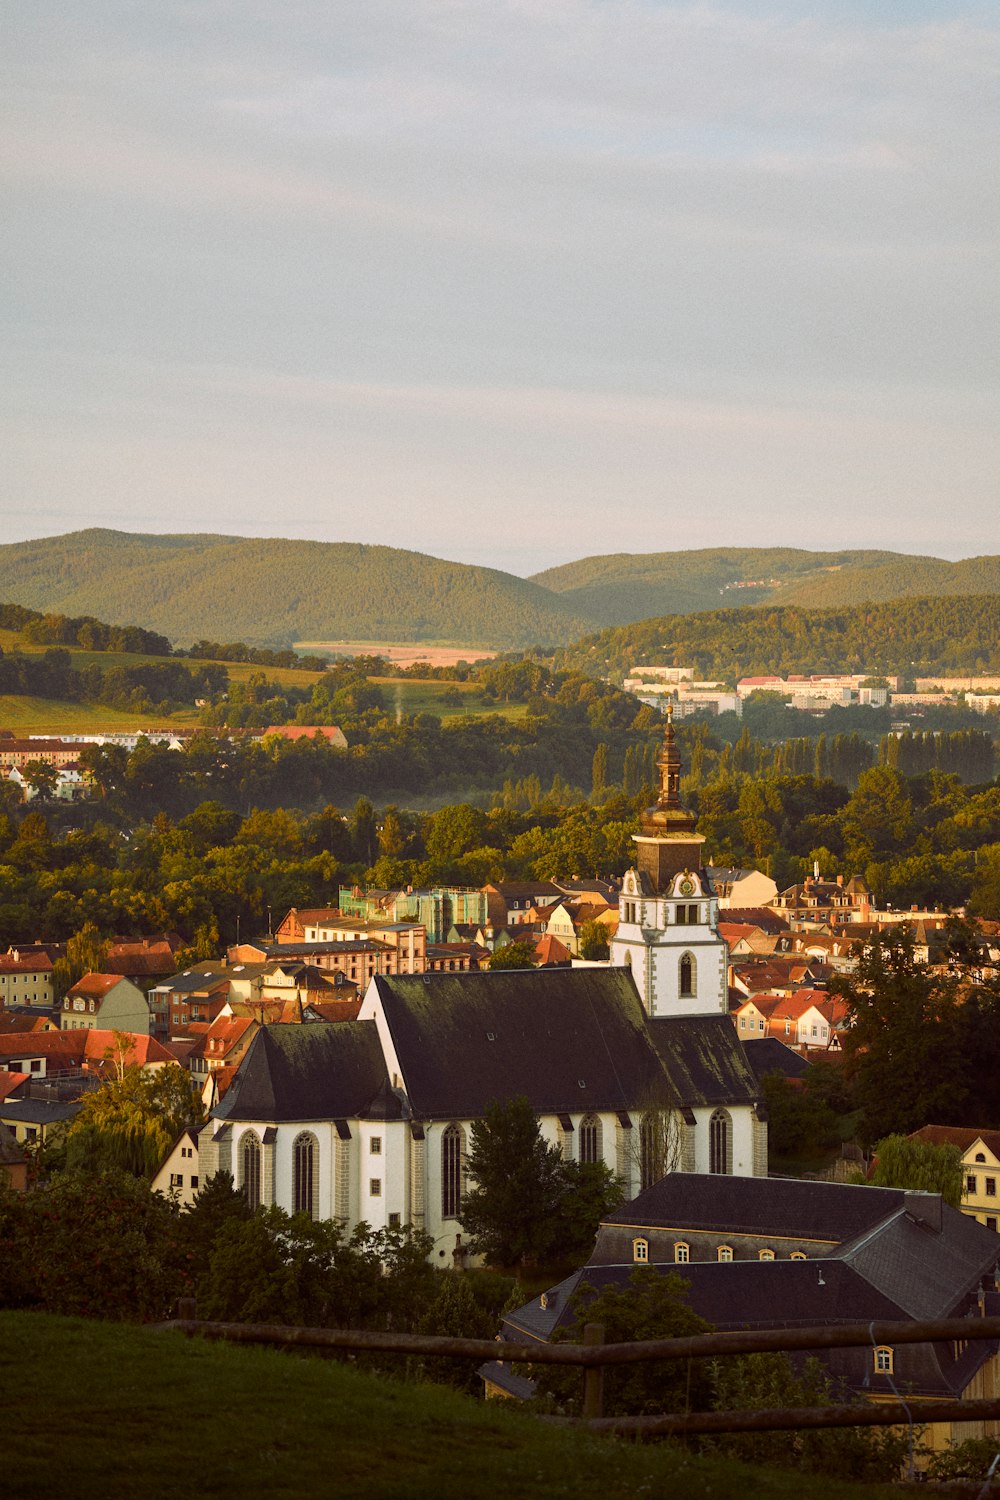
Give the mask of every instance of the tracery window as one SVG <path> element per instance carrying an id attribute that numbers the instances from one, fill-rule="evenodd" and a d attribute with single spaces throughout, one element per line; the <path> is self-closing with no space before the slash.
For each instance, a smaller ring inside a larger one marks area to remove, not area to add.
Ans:
<path id="1" fill-rule="evenodd" d="M 465 1185 L 465 1141 L 463 1127 L 453 1122 L 443 1131 L 441 1149 L 441 1210 L 443 1218 L 454 1218 L 458 1216 Z"/>
<path id="2" fill-rule="evenodd" d="M 714 1174 L 732 1174 L 732 1126 L 730 1114 L 725 1109 L 716 1109 L 709 1122 L 709 1171 Z"/>
<path id="3" fill-rule="evenodd" d="M 314 1219 L 318 1217 L 317 1186 L 318 1144 L 315 1137 L 307 1132 L 296 1137 L 293 1147 L 293 1212 L 302 1212 Z"/>
<path id="4" fill-rule="evenodd" d="M 686 953 L 680 958 L 679 971 L 679 993 L 682 998 L 694 997 L 696 990 L 696 965 L 694 957 L 690 953 Z"/>
<path id="5" fill-rule="evenodd" d="M 241 1139 L 240 1150 L 240 1186 L 250 1209 L 254 1212 L 261 1204 L 261 1152 L 259 1140 L 253 1132 L 245 1132 Z"/>
<path id="6" fill-rule="evenodd" d="M 579 1129 L 579 1159 L 581 1163 L 595 1163 L 602 1159 L 603 1154 L 602 1145 L 602 1133 L 601 1122 L 598 1116 L 594 1114 L 587 1114 L 581 1121 Z"/>

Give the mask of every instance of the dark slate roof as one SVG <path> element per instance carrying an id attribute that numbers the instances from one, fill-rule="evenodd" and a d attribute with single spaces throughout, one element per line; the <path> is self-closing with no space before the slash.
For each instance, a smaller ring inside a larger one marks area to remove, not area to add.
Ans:
<path id="1" fill-rule="evenodd" d="M 278 1024 L 262 1027 L 253 1039 L 234 1079 L 214 1115 L 231 1122 L 245 1120 L 281 1122 L 361 1117 L 389 1083 L 374 1021 L 352 1021 L 332 1023 Z M 380 1109 L 388 1107 L 380 1098 Z"/>
<path id="2" fill-rule="evenodd" d="M 1000 1261 L 1000 1245 L 996 1233 L 955 1209 L 942 1205 L 941 1229 L 937 1232 L 902 1210 L 876 1232 L 863 1233 L 832 1253 L 874 1286 L 890 1293 L 914 1319 L 929 1319 L 957 1315 L 956 1308 L 961 1299 L 976 1291 L 984 1279 L 993 1284 L 995 1268 Z M 858 1191 L 891 1191 L 865 1188 Z"/>
<path id="3" fill-rule="evenodd" d="M 766 1236 L 777 1236 L 839 1244 L 852 1242 L 903 1210 L 906 1195 L 903 1190 L 792 1179 L 744 1177 L 672 1172 L 606 1217 L 608 1223 Z"/>
<path id="4" fill-rule="evenodd" d="M 414 1113 L 427 1118 L 477 1118 L 491 1102 L 524 1095 L 538 1114 L 577 1109 L 626 1111 L 648 1100 L 686 1104 L 719 1100 L 736 1103 L 756 1096 L 756 1087 L 727 1017 L 649 1023 L 629 972 L 625 968 L 547 969 L 415 976 L 378 976 L 374 979 Z"/>
<path id="5" fill-rule="evenodd" d="M 763 1037 L 741 1041 L 751 1068 L 758 1082 L 768 1074 L 779 1073 L 788 1078 L 795 1079 L 803 1078 L 809 1069 L 809 1061 L 789 1047 L 777 1037 Z"/>
<path id="6" fill-rule="evenodd" d="M 0 1104 L 0 1113 L 5 1121 L 37 1125 L 55 1124 L 73 1119 L 81 1107 L 81 1101 L 61 1102 L 29 1098 L 16 1100 L 7 1100 Z"/>
<path id="7" fill-rule="evenodd" d="M 804 1261 L 694 1263 L 681 1267 L 653 1267 L 663 1275 L 680 1270 L 690 1307 L 718 1330 L 806 1327 L 872 1321 L 906 1321 L 906 1309 L 868 1282 L 849 1265 L 834 1259 L 812 1259 Z M 635 1265 L 587 1266 L 546 1293 L 550 1306 L 543 1310 L 538 1296 L 509 1314 L 504 1324 L 503 1336 L 512 1341 L 535 1338 L 547 1342 L 556 1330 L 574 1326 L 577 1313 L 569 1303 L 575 1291 L 591 1286 L 597 1294 L 608 1288 L 627 1290 Z M 897 1387 L 920 1395 L 957 1396 L 976 1369 L 997 1351 L 996 1340 L 973 1343 L 957 1364 L 951 1360 L 949 1346 L 924 1344 L 896 1346 L 894 1377 Z M 873 1371 L 871 1348 L 816 1351 L 832 1375 L 869 1394 L 893 1392 L 889 1379 Z"/>
<path id="8" fill-rule="evenodd" d="M 671 1096 L 680 1106 L 756 1103 L 760 1097 L 759 1089 L 731 1020 L 726 1013 L 702 1017 L 661 1018 L 647 1021 L 648 1032 L 661 1059 L 671 1087 Z"/>

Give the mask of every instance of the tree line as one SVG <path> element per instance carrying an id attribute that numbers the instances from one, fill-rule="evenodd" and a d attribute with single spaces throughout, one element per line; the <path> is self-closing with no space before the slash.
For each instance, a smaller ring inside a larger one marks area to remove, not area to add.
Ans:
<path id="1" fill-rule="evenodd" d="M 1000 672 L 1000 595 L 892 599 L 886 602 L 822 609 L 772 605 L 658 617 L 592 634 L 555 654 L 558 667 L 621 675 L 632 667 L 650 664 L 693 666 L 699 679 L 733 684 L 740 676 L 798 673 L 888 673 L 912 680 L 915 675 Z"/>

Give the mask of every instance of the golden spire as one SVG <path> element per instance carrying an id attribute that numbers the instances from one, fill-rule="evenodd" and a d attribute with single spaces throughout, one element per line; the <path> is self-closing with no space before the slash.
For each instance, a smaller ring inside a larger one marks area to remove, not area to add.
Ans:
<path id="1" fill-rule="evenodd" d="M 656 762 L 660 773 L 660 790 L 656 805 L 645 810 L 641 820 L 642 832 L 650 834 L 669 834 L 680 835 L 694 831 L 696 824 L 695 816 L 683 808 L 680 799 L 681 762 L 673 721 L 673 703 L 666 705 L 666 721 L 662 745 Z"/>

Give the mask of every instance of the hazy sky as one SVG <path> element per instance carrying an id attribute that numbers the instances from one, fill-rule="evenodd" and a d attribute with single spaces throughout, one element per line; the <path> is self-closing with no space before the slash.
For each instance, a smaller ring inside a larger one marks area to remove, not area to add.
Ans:
<path id="1" fill-rule="evenodd" d="M 93 526 L 378 541 L 526 573 L 588 553 L 724 545 L 885 546 L 952 557 L 1000 551 L 998 464 L 1000 5 L 948 3 L 672 4 L 644 0 L 8 0 L 0 71 L 4 205 L 3 541 Z"/>

